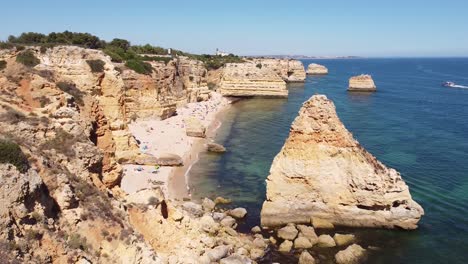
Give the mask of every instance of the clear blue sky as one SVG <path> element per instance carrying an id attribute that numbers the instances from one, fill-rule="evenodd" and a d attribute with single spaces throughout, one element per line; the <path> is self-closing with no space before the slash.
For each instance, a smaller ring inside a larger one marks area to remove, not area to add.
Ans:
<path id="1" fill-rule="evenodd" d="M 141 0 L 74 0 L 22 0 L 8 1 L 4 0 L 1 5 L 0 39 L 6 39 L 8 35 L 31 31 L 46 33 L 66 30 L 84 32 L 89 32 L 107 40 L 117 37 L 128 39 L 135 44 L 150 44 L 175 48 L 196 53 L 213 53 L 216 48 L 243 55 L 288 54 L 317 55 L 400 56 L 468 56 L 468 0 L 446 0 L 442 1 L 428 0 L 319 0 L 285 0 L 281 1 L 245 0 L 226 1 L 222 0 L 181 0 L 177 1 Z"/>

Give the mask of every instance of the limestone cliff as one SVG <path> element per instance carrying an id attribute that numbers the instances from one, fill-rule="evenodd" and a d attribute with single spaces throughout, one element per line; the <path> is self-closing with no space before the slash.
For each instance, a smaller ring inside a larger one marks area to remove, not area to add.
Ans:
<path id="1" fill-rule="evenodd" d="M 408 187 L 396 170 L 388 168 L 363 148 L 346 129 L 337 116 L 333 103 L 323 95 L 316 95 L 303 104 L 298 116 L 292 124 L 289 136 L 279 154 L 275 157 L 267 181 L 267 198 L 263 205 L 261 216 L 262 226 L 277 226 L 293 222 L 298 223 L 310 222 L 311 218 L 327 220 L 336 225 L 414 229 L 424 212 L 420 205 L 412 199 Z"/>
<path id="2" fill-rule="evenodd" d="M 376 86 L 371 76 L 362 74 L 358 76 L 354 76 L 349 79 L 349 86 L 348 91 L 354 91 L 371 92 L 376 91 Z"/>
<path id="3" fill-rule="evenodd" d="M 308 75 L 324 75 L 328 74 L 328 69 L 324 66 L 319 64 L 313 63 L 308 65 L 307 72 Z"/>
<path id="4" fill-rule="evenodd" d="M 227 63 L 223 69 L 221 80 L 219 85 L 218 92 L 225 96 L 237 96 L 241 97 L 243 96 L 282 97 L 288 97 L 288 91 L 286 87 L 286 84 L 280 76 L 279 76 L 272 70 L 267 67 L 261 67 L 249 62 L 247 63 Z"/>
<path id="5" fill-rule="evenodd" d="M 271 69 L 277 73 L 285 82 L 304 82 L 306 78 L 306 73 L 304 69 L 304 66 L 301 61 L 290 59 L 254 59 L 253 62 L 257 65 L 261 65 L 266 68 Z"/>

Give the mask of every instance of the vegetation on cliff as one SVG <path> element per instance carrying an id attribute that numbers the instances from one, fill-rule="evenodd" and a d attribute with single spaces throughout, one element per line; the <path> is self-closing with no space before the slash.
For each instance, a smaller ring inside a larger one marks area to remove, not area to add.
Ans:
<path id="1" fill-rule="evenodd" d="M 28 160 L 24 153 L 22 151 L 18 144 L 10 140 L 4 139 L 0 139 L 0 163 L 8 163 L 14 165 L 19 171 L 24 173 L 24 172 L 28 170 L 29 166 Z"/>
<path id="2" fill-rule="evenodd" d="M 0 70 L 1 70 L 5 69 L 7 64 L 6 61 L 2 60 L 0 60 Z"/>
<path id="3" fill-rule="evenodd" d="M 16 61 L 24 65 L 29 67 L 33 67 L 40 63 L 40 60 L 33 54 L 35 53 L 30 50 L 26 50 L 22 52 L 16 57 Z"/>

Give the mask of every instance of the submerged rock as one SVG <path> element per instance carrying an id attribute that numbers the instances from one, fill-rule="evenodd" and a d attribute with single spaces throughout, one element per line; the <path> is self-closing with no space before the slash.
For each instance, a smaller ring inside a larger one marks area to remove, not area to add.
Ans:
<path id="1" fill-rule="evenodd" d="M 333 238 L 329 235 L 327 235 L 323 234 L 318 237 L 318 241 L 317 246 L 322 247 L 335 247 L 336 245 L 336 244 Z"/>
<path id="2" fill-rule="evenodd" d="M 377 227 L 415 229 L 424 212 L 421 206 L 412 199 L 409 189 L 397 171 L 387 167 L 365 150 L 339 120 L 332 102 L 323 95 L 315 95 L 304 103 L 297 118 L 293 122 L 289 136 L 280 153 L 275 157 L 267 181 L 267 198 L 263 205 L 261 213 L 261 220 L 262 226 L 279 226 L 289 223 L 308 223 L 313 216 L 330 222 L 336 225 L 366 227 Z"/>
<path id="3" fill-rule="evenodd" d="M 333 238 L 338 246 L 342 246 L 352 244 L 355 240 L 355 236 L 352 234 L 340 234 L 336 233 Z"/>
<path id="4" fill-rule="evenodd" d="M 229 215 L 237 219 L 239 219 L 244 218 L 247 213 L 247 210 L 244 208 L 238 207 L 240 208 L 236 208 L 229 211 L 228 212 Z"/>
<path id="5" fill-rule="evenodd" d="M 364 75 L 355 76 L 350 78 L 349 81 L 349 86 L 348 91 L 356 91 L 371 92 L 376 91 L 376 87 L 371 75 L 366 75 L 362 74 Z"/>
<path id="6" fill-rule="evenodd" d="M 313 63 L 308 66 L 307 73 L 309 75 L 324 75 L 328 74 L 328 69 L 324 66 L 319 64 Z"/>
<path id="7" fill-rule="evenodd" d="M 207 149 L 209 152 L 222 153 L 226 152 L 226 148 L 223 146 L 219 144 L 212 142 L 208 143 L 207 144 Z"/>
<path id="8" fill-rule="evenodd" d="M 356 264 L 360 262 L 364 257 L 365 259 L 366 251 L 362 247 L 356 244 L 353 244 L 345 249 L 340 251 L 335 255 L 335 259 L 337 263 L 338 264 Z"/>

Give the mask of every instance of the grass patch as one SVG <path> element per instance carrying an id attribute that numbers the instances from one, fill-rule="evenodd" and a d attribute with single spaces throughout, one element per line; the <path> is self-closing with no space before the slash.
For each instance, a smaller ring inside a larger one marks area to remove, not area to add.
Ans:
<path id="1" fill-rule="evenodd" d="M 86 60 L 87 63 L 91 69 L 92 72 L 95 73 L 100 73 L 104 72 L 104 68 L 105 62 L 101 60 L 97 59 L 99 60 Z"/>
<path id="2" fill-rule="evenodd" d="M 0 139 L 0 163 L 4 163 L 2 164 L 8 163 L 14 165 L 19 171 L 23 173 L 27 171 L 29 168 L 29 164 L 28 160 L 26 156 L 22 151 L 18 144 L 12 141 L 5 139 Z"/>
<path id="3" fill-rule="evenodd" d="M 172 57 L 163 57 L 153 56 L 155 57 L 149 56 L 143 56 L 142 59 L 144 61 L 158 61 L 163 62 L 167 65 L 172 59 Z"/>
<path id="4" fill-rule="evenodd" d="M 39 64 L 40 62 L 40 61 L 31 50 L 26 50 L 17 55 L 16 60 L 17 62 L 22 64 L 28 67 L 33 67 Z"/>

